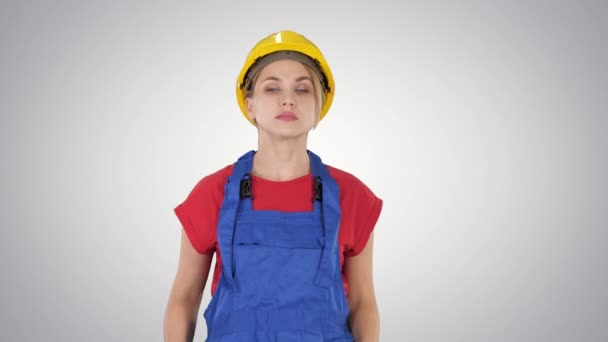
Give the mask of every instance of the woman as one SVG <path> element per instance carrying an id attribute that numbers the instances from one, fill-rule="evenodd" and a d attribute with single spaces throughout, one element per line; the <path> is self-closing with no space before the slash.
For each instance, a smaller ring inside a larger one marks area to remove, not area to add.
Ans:
<path id="1" fill-rule="evenodd" d="M 334 95 L 334 81 L 326 60 L 314 44 L 297 32 L 283 31 L 266 37 L 253 47 L 237 80 L 237 99 L 244 116 L 258 129 L 258 149 L 244 154 L 235 163 L 201 179 L 183 202 L 174 209 L 183 227 L 179 265 L 166 310 L 164 327 L 165 341 L 192 341 L 202 296 L 214 252 L 217 258 L 211 287 L 212 299 L 204 313 L 207 324 L 208 341 L 354 341 L 378 341 L 379 319 L 372 278 L 372 261 L 373 229 L 381 212 L 382 200 L 353 175 L 322 163 L 319 157 L 307 149 L 307 135 L 327 113 Z"/>

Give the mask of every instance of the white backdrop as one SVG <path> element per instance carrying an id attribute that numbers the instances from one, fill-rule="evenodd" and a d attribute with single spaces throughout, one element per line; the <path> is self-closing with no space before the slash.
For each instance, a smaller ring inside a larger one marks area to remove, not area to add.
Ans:
<path id="1" fill-rule="evenodd" d="M 336 79 L 336 95 L 332 109 L 310 138 L 310 147 L 328 163 L 357 175 L 386 203 L 375 232 L 375 285 L 381 312 L 381 341 L 606 341 L 608 337 L 607 192 L 608 156 L 607 73 L 607 6 L 600 1 L 531 2 L 393 2 L 257 1 L 221 4 L 213 2 L 6 1 L 0 11 L 0 145 L 1 161 L 0 341 L 161 341 L 163 314 L 178 260 L 180 225 L 173 212 L 200 178 L 230 163 L 257 144 L 255 131 L 239 112 L 234 93 L 235 79 L 250 48 L 263 36 L 282 29 L 296 30 L 314 41 L 326 55 Z M 203 341 L 206 329 L 201 312 L 195 340 Z M 202 309 L 210 300 L 207 286 Z"/>

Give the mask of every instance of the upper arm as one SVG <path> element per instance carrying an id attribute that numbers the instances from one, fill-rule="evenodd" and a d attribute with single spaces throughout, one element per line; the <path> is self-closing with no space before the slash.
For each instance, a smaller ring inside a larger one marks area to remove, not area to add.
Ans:
<path id="1" fill-rule="evenodd" d="M 183 229 L 182 228 L 180 253 L 177 271 L 171 291 L 171 300 L 192 303 L 199 305 L 201 300 L 209 272 L 213 255 L 212 253 L 204 254 L 200 254 L 195 250 Z"/>
<path id="2" fill-rule="evenodd" d="M 373 233 L 372 231 L 364 248 L 358 255 L 351 257 L 346 257 L 344 261 L 344 273 L 349 286 L 348 297 L 349 302 L 351 305 L 356 305 L 362 302 L 371 302 L 375 303 L 375 294 L 373 280 L 373 262 L 372 258 L 373 254 Z"/>

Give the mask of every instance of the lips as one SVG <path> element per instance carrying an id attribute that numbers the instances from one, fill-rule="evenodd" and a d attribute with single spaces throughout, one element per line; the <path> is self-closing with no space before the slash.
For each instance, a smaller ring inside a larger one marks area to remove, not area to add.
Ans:
<path id="1" fill-rule="evenodd" d="M 276 116 L 275 118 L 280 120 L 287 121 L 292 121 L 297 120 L 297 116 L 292 112 L 282 112 L 282 113 Z"/>

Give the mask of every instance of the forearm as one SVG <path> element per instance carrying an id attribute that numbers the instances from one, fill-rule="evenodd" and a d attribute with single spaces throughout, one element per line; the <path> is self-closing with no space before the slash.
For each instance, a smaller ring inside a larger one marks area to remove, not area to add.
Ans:
<path id="1" fill-rule="evenodd" d="M 165 312 L 164 327 L 164 342 L 193 342 L 197 319 L 197 309 L 196 305 L 186 302 L 170 301 Z"/>
<path id="2" fill-rule="evenodd" d="M 353 335 L 356 342 L 379 342 L 379 331 L 380 321 L 378 309 L 376 303 L 372 301 L 369 302 L 356 304 L 351 307 L 349 318 L 349 323 Z"/>

